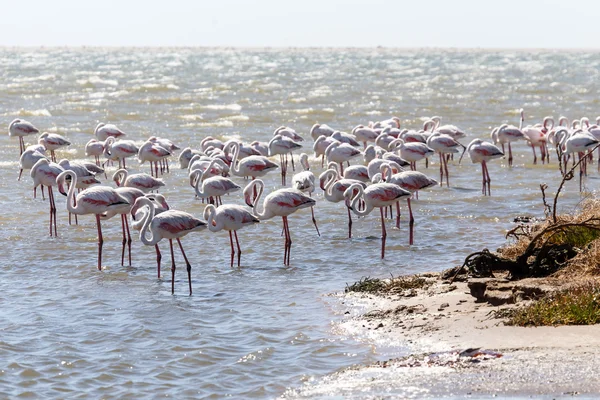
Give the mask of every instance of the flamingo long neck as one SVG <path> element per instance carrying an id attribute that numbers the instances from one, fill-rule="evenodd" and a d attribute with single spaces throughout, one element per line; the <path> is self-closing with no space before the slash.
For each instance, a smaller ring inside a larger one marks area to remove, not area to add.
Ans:
<path id="1" fill-rule="evenodd" d="M 361 211 L 358 206 L 358 202 L 362 196 L 364 198 L 364 191 L 363 187 L 359 184 L 353 184 L 346 190 L 352 190 L 353 193 L 355 189 L 358 191 L 352 198 L 351 203 L 351 207 L 354 213 L 359 216 L 366 216 L 372 211 L 373 207 L 370 202 L 365 201 L 365 208 Z"/>
<path id="2" fill-rule="evenodd" d="M 195 191 L 197 196 L 204 199 L 205 195 L 203 181 L 204 175 L 206 171 L 201 175 L 200 171 L 197 170 L 193 172 L 193 178 L 191 179 L 196 179 L 194 186 Z M 200 190 L 199 187 L 200 183 L 202 183 L 202 187 Z"/>
<path id="3" fill-rule="evenodd" d="M 212 232 L 217 232 L 223 229 L 224 225 L 224 222 L 216 219 L 216 209 L 214 205 L 208 204 L 204 211 L 204 217 L 207 221 L 208 229 Z"/>
<path id="4" fill-rule="evenodd" d="M 123 186 L 128 176 L 128 171 L 125 169 L 120 169 L 115 172 L 113 176 L 113 180 L 116 182 L 117 186 Z"/>
<path id="5" fill-rule="evenodd" d="M 329 170 L 325 171 L 326 174 L 325 178 L 324 191 L 324 196 L 327 200 L 332 202 L 335 200 L 332 194 L 332 188 L 334 184 L 338 179 L 339 175 L 337 171 L 338 170 L 328 169 Z"/>
<path id="6" fill-rule="evenodd" d="M 77 183 L 77 176 L 72 170 L 67 170 L 64 174 L 64 176 L 70 176 L 71 180 L 71 183 L 68 190 L 67 197 L 67 210 L 71 213 L 79 214 L 78 213 L 81 207 L 80 202 L 76 206 L 72 205 L 75 203 L 75 187 Z"/>
<path id="7" fill-rule="evenodd" d="M 233 172 L 236 176 L 240 174 L 240 167 L 238 161 L 239 154 L 240 150 L 240 146 L 238 142 L 234 142 L 230 145 L 233 147 L 232 165 L 231 168 Z"/>
<path id="8" fill-rule="evenodd" d="M 161 240 L 160 236 L 155 234 L 155 232 L 149 229 L 151 222 L 155 215 L 155 207 L 153 203 L 149 199 L 144 197 L 141 197 L 136 201 L 139 202 L 141 207 L 145 206 L 149 207 L 148 211 L 142 210 L 143 214 L 142 219 L 143 223 L 140 232 L 140 240 L 146 245 L 155 245 Z M 146 237 L 149 232 L 151 234 L 150 238 Z"/>
<path id="9" fill-rule="evenodd" d="M 263 208 L 262 212 L 258 212 L 258 206 L 264 190 L 264 183 L 260 180 L 256 180 L 252 183 L 254 183 L 254 187 L 258 186 L 257 193 L 254 203 L 253 211 L 256 216 L 261 219 L 268 219 L 273 217 L 272 213 L 266 208 L 263 203 Z"/>
<path id="10" fill-rule="evenodd" d="M 104 153 L 105 157 L 109 158 L 113 155 L 111 151 L 112 150 L 112 146 L 115 140 L 114 137 L 111 136 L 106 139 L 104 143 Z"/>
<path id="11" fill-rule="evenodd" d="M 391 182 L 392 174 L 392 170 L 391 165 L 387 163 L 383 163 L 380 167 L 380 169 L 382 177 L 382 178 L 386 177 L 384 178 L 386 179 L 382 179 L 386 182 Z"/>
<path id="12" fill-rule="evenodd" d="M 543 121 L 543 127 L 548 131 L 553 129 L 555 124 L 555 122 L 553 118 L 549 116 L 550 117 L 545 117 Z"/>
<path id="13" fill-rule="evenodd" d="M 200 177 L 200 180 L 203 181 L 210 176 L 210 172 L 212 169 L 214 165 L 218 164 L 218 163 L 217 159 L 212 159 L 209 164 L 207 168 L 205 169 Z"/>

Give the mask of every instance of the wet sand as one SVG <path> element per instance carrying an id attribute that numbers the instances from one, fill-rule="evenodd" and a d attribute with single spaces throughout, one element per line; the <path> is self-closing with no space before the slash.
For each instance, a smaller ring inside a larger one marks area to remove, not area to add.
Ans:
<path id="1" fill-rule="evenodd" d="M 377 347 L 408 349 L 409 356 L 392 359 L 370 365 L 355 366 L 339 371 L 293 393 L 290 397 L 329 397 L 335 395 L 347 398 L 447 398 L 471 396 L 484 398 L 493 396 L 517 398 L 552 398 L 576 395 L 580 398 L 596 398 L 600 390 L 600 383 L 596 374 L 600 369 L 600 358 L 595 351 L 600 343 L 600 326 L 521 327 L 505 326 L 501 319 L 494 318 L 493 311 L 514 305 L 493 306 L 485 302 L 476 302 L 465 282 L 448 283 L 438 279 L 438 274 L 427 274 L 432 283 L 429 288 L 407 291 L 400 295 L 382 297 L 353 292 L 339 295 L 348 308 L 348 316 L 339 326 L 339 330 Z"/>

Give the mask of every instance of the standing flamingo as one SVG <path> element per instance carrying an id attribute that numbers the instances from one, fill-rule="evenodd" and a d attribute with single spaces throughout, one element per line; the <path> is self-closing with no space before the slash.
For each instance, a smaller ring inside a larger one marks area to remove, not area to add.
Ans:
<path id="1" fill-rule="evenodd" d="M 161 187 L 165 186 L 165 183 L 159 178 L 155 178 L 149 174 L 143 173 L 131 174 L 130 176 L 126 169 L 118 169 L 113 175 L 112 179 L 118 186 L 133 187 L 143 191 L 144 193 L 148 193 L 153 190 L 157 190 Z"/>
<path id="2" fill-rule="evenodd" d="M 384 212 L 384 208 L 392 205 L 402 199 L 410 197 L 410 193 L 397 185 L 389 183 L 378 183 L 368 186 L 365 190 L 361 184 L 352 184 L 344 193 L 344 197 L 349 200 L 352 211 L 359 216 L 366 216 L 376 207 L 380 209 L 382 230 L 382 237 L 381 258 L 384 259 L 385 249 L 385 244 L 387 235 L 385 225 Z M 365 206 L 361 211 L 358 206 L 358 200 L 364 200 Z"/>
<path id="3" fill-rule="evenodd" d="M 400 157 L 405 160 L 409 162 L 411 166 L 411 170 L 416 170 L 416 162 L 421 160 L 426 159 L 436 152 L 426 144 L 419 142 L 412 142 L 406 143 L 401 139 L 396 139 L 389 144 L 390 151 L 395 152 L 398 150 L 400 151 Z"/>
<path id="4" fill-rule="evenodd" d="M 340 166 L 340 172 L 343 176 L 344 171 L 343 167 L 343 163 L 346 162 L 362 154 L 358 149 L 347 143 L 343 143 L 336 141 L 328 146 L 325 152 L 325 157 L 327 158 L 327 162 L 337 162 Z"/>
<path id="5" fill-rule="evenodd" d="M 270 140 L 268 145 L 269 149 L 269 156 L 280 155 L 281 170 L 282 184 L 284 187 L 286 184 L 286 177 L 288 160 L 287 158 L 288 152 L 292 159 L 292 166 L 293 164 L 293 151 L 303 147 L 288 137 L 277 134 Z"/>
<path id="6" fill-rule="evenodd" d="M 20 155 L 25 151 L 24 136 L 38 134 L 39 130 L 31 123 L 27 121 L 20 119 L 14 119 L 9 125 L 9 136 L 15 136 L 19 137 L 20 151 Z"/>
<path id="7" fill-rule="evenodd" d="M 325 124 L 321 124 L 316 123 L 312 127 L 310 131 L 310 135 L 315 142 L 319 136 L 323 136 L 328 137 L 332 135 L 335 131 L 334 129 Z"/>
<path id="8" fill-rule="evenodd" d="M 112 160 L 118 160 L 119 164 L 119 168 L 126 168 L 125 161 L 126 158 L 133 157 L 138 154 L 138 148 L 133 141 L 129 140 L 122 140 L 115 143 L 115 137 L 110 137 L 105 140 L 104 145 L 104 154 L 107 159 Z"/>
<path id="9" fill-rule="evenodd" d="M 518 140 L 525 139 L 525 136 L 522 131 L 523 124 L 524 118 L 524 110 L 520 108 L 520 121 L 518 129 L 514 126 L 506 124 L 502 124 L 497 130 L 495 134 L 492 130 L 492 137 L 496 141 L 502 144 L 503 151 L 504 153 L 504 143 L 508 143 L 508 149 L 509 153 L 508 162 L 511 167 L 513 163 L 512 151 L 511 146 L 511 142 Z"/>
<path id="10" fill-rule="evenodd" d="M 74 191 L 77 184 L 77 175 L 72 171 L 68 170 L 61 173 L 56 179 L 59 191 L 63 194 L 67 196 L 66 207 L 69 212 L 80 215 L 89 214 L 95 214 L 98 233 L 98 270 L 101 270 L 102 257 L 103 239 L 101 228 L 100 216 L 105 213 L 121 207 L 127 203 L 127 200 L 118 194 L 116 190 L 107 186 L 93 186 L 80 192 L 76 197 Z M 64 185 L 67 175 L 72 180 L 67 194 L 64 189 Z"/>
<path id="11" fill-rule="evenodd" d="M 242 188 L 230 179 L 222 176 L 209 176 L 208 173 L 216 160 L 211 161 L 211 167 L 207 168 L 204 172 L 197 170 L 192 171 L 189 176 L 190 180 L 190 184 L 194 187 L 197 198 L 208 198 L 211 204 L 222 205 L 222 201 L 221 196 L 237 191 Z M 201 188 L 199 189 L 200 184 L 201 184 Z"/>
<path id="12" fill-rule="evenodd" d="M 504 153 L 496 146 L 489 142 L 484 141 L 480 139 L 474 139 L 467 147 L 467 151 L 471 159 L 472 163 L 481 163 L 482 167 L 482 193 L 485 195 L 491 195 L 491 189 L 490 185 L 491 181 L 487 166 L 487 162 L 493 159 L 504 157 Z"/>
<path id="13" fill-rule="evenodd" d="M 273 136 L 280 135 L 285 136 L 291 139 L 296 142 L 300 142 L 305 140 L 294 130 L 295 129 L 285 126 L 281 126 L 275 130 L 273 134 Z"/>
<path id="14" fill-rule="evenodd" d="M 298 173 L 293 176 L 292 181 L 292 187 L 302 192 L 307 193 L 311 198 L 315 188 L 315 178 L 314 174 L 310 170 L 310 166 L 308 160 L 308 156 L 306 153 L 302 153 L 299 160 L 301 165 L 304 169 L 304 171 Z M 319 237 L 320 234 L 314 214 L 314 207 L 311 207 L 312 221 Z"/>
<path id="15" fill-rule="evenodd" d="M 274 163 L 264 156 L 251 156 L 238 160 L 240 143 L 232 142 L 228 146 L 233 148 L 233 155 L 231 171 L 235 175 L 245 177 L 249 176 L 253 179 L 264 176 L 270 171 L 280 167 L 275 163 Z"/>
<path id="16" fill-rule="evenodd" d="M 34 189 L 34 197 L 35 195 L 35 190 L 39 185 L 48 186 L 48 196 L 50 208 L 50 217 L 49 230 L 50 236 L 53 236 L 53 232 L 52 228 L 54 225 L 54 236 L 57 236 L 56 217 L 56 209 L 55 200 L 52 188 L 57 184 L 57 177 L 64 171 L 61 166 L 53 162 L 48 161 L 46 158 L 40 158 L 31 169 L 30 174 L 33 179 Z"/>
<path id="17" fill-rule="evenodd" d="M 158 138 L 153 137 L 148 140 L 142 144 L 139 149 L 137 154 L 140 164 L 142 164 L 146 161 L 149 161 L 150 167 L 151 176 L 158 177 L 158 164 L 164 161 L 167 156 L 168 158 L 171 154 L 171 150 L 164 147 L 155 141 L 150 140 Z M 163 169 L 161 165 L 161 174 Z"/>
<path id="18" fill-rule="evenodd" d="M 233 268 L 235 249 L 234 251 L 232 232 L 235 237 L 237 248 L 237 265 L 240 266 L 241 254 L 241 250 L 237 234 L 237 230 L 247 226 L 253 225 L 260 222 L 258 218 L 242 207 L 237 205 L 226 204 L 216 208 L 214 205 L 210 204 L 205 207 L 203 216 L 208 224 L 208 229 L 212 232 L 217 232 L 221 230 L 225 230 L 229 231 L 231 250 L 231 262 L 230 266 Z"/>
<path id="19" fill-rule="evenodd" d="M 289 266 L 290 264 L 291 246 L 292 242 L 288 222 L 288 216 L 293 213 L 303 208 L 314 206 L 316 204 L 315 200 L 294 189 L 286 188 L 277 190 L 271 193 L 264 199 L 262 212 L 258 212 L 258 205 L 264 189 L 264 181 L 257 179 L 249 183 L 243 191 L 246 204 L 253 208 L 254 214 L 261 220 L 266 220 L 278 216 L 282 217 L 285 238 L 284 257 L 284 265 Z M 255 190 L 256 187 L 258 191 L 254 196 Z"/>
<path id="20" fill-rule="evenodd" d="M 162 194 L 154 193 L 144 195 L 154 203 L 155 207 L 155 216 L 165 211 L 170 209 L 170 208 L 165 198 Z M 133 229 L 140 231 L 142 227 L 144 222 L 142 218 L 145 211 L 138 209 L 132 216 L 133 221 L 132 224 Z M 162 256 L 158 244 L 156 242 L 155 247 L 157 258 L 157 276 L 159 280 L 161 277 L 161 262 Z"/>
<path id="21" fill-rule="evenodd" d="M 458 147 L 462 147 L 466 150 L 465 146 L 458 142 L 452 136 L 439 132 L 433 132 L 427 140 L 427 145 L 439 154 L 440 158 L 440 186 L 443 186 L 444 175 L 446 178 L 447 187 L 449 187 L 449 179 L 447 154 L 458 153 Z"/>
<path id="22" fill-rule="evenodd" d="M 20 180 L 22 175 L 23 170 L 30 170 L 35 164 L 35 163 L 41 159 L 46 159 L 46 156 L 44 155 L 45 149 L 42 148 L 42 152 L 37 148 L 29 148 L 33 146 L 30 146 L 21 154 L 19 162 L 20 164 L 20 169 L 19 173 L 18 180 Z"/>
<path id="23" fill-rule="evenodd" d="M 191 271 L 191 266 L 183 249 L 180 238 L 192 232 L 200 231 L 207 228 L 207 223 L 199 219 L 188 213 L 176 210 L 167 210 L 159 214 L 155 214 L 155 205 L 151 200 L 145 197 L 140 197 L 135 202 L 130 214 L 135 215 L 138 209 L 146 206 L 150 209 L 144 212 L 142 219 L 143 223 L 140 233 L 140 240 L 146 245 L 154 246 L 164 238 L 169 240 L 172 263 L 171 269 L 172 275 L 171 290 L 174 295 L 174 290 L 175 272 L 176 268 L 173 247 L 173 239 L 176 239 L 186 264 L 188 276 L 189 288 L 189 294 L 192 295 Z M 151 235 L 148 239 L 147 234 L 150 229 Z"/>
<path id="24" fill-rule="evenodd" d="M 96 127 L 94 133 L 99 141 L 106 141 L 107 137 L 121 138 L 127 135 L 113 124 L 99 123 Z"/>
<path id="25" fill-rule="evenodd" d="M 202 156 L 204 154 L 198 150 L 191 149 L 190 147 L 186 147 L 180 154 L 178 158 L 180 164 L 180 168 L 183 169 L 187 169 L 189 166 L 191 159 L 196 155 Z"/>
<path id="26" fill-rule="evenodd" d="M 352 134 L 355 135 L 357 141 L 362 142 L 365 150 L 367 146 L 367 142 L 375 142 L 379 134 L 374 129 L 367 127 L 363 125 L 358 125 L 352 130 Z"/>
<path id="27" fill-rule="evenodd" d="M 96 165 L 100 166 L 100 156 L 104 154 L 104 141 L 99 141 L 95 139 L 91 139 L 86 143 L 85 148 L 85 152 L 86 156 L 94 156 Z"/>
<path id="28" fill-rule="evenodd" d="M 69 146 L 71 143 L 62 136 L 58 134 L 43 132 L 38 139 L 38 143 L 44 146 L 45 149 L 50 151 L 51 155 L 51 161 L 56 162 L 55 150 L 59 148 Z"/>

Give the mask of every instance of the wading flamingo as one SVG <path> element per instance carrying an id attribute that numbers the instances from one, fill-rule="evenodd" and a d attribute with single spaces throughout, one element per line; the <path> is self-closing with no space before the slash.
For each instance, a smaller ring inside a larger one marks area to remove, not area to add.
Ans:
<path id="1" fill-rule="evenodd" d="M 25 145 L 23 137 L 29 135 L 34 135 L 39 133 L 39 130 L 31 123 L 25 120 L 21 119 L 15 119 L 10 123 L 8 128 L 9 132 L 9 136 L 15 136 L 19 137 L 20 151 L 20 156 L 25 150 Z"/>
<path id="2" fill-rule="evenodd" d="M 157 190 L 161 187 L 165 186 L 165 183 L 159 178 L 155 178 L 149 174 L 143 173 L 131 174 L 130 176 L 126 169 L 118 169 L 113 175 L 112 179 L 118 186 L 131 187 L 137 188 L 145 193 L 148 193 L 153 190 Z"/>
<path id="3" fill-rule="evenodd" d="M 302 153 L 299 160 L 301 165 L 304 169 L 304 171 L 298 173 L 293 176 L 292 181 L 292 187 L 304 193 L 307 193 L 311 198 L 315 188 L 315 178 L 314 174 L 310 170 L 310 166 L 308 160 L 308 156 L 306 153 Z M 320 234 L 314 214 L 314 207 L 311 207 L 312 221 L 319 237 Z"/>
<path id="4" fill-rule="evenodd" d="M 491 185 L 490 187 L 491 180 L 487 166 L 487 162 L 494 159 L 503 157 L 504 153 L 496 146 L 489 142 L 484 141 L 480 139 L 473 139 L 467 147 L 467 151 L 471 159 L 472 163 L 481 163 L 482 167 L 482 193 L 485 195 L 491 195 Z"/>
<path id="5" fill-rule="evenodd" d="M 31 169 L 30 174 L 33 180 L 34 188 L 34 197 L 37 186 L 42 185 L 48 187 L 48 196 L 50 209 L 49 230 L 50 236 L 53 236 L 53 232 L 52 227 L 54 227 L 54 236 L 57 236 L 56 217 L 56 209 L 55 200 L 52 187 L 57 185 L 57 177 L 64 171 L 61 166 L 53 162 L 48 161 L 46 158 L 40 158 Z"/>
<path id="6" fill-rule="evenodd" d="M 69 146 L 71 143 L 62 136 L 58 134 L 44 132 L 39 136 L 38 141 L 39 144 L 44 146 L 45 149 L 50 151 L 51 157 L 51 161 L 56 162 L 55 150 L 60 149 L 58 148 Z"/>

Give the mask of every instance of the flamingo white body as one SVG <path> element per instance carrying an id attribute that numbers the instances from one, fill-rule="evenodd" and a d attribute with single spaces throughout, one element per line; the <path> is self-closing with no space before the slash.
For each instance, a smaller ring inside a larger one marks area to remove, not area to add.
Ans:
<path id="1" fill-rule="evenodd" d="M 294 130 L 295 129 L 285 126 L 281 126 L 275 130 L 273 134 L 273 136 L 280 135 L 285 136 L 291 139 L 296 142 L 300 142 L 305 140 Z"/>
<path id="2" fill-rule="evenodd" d="M 212 147 L 220 149 L 224 148 L 224 142 L 211 136 L 209 136 L 204 138 L 201 142 L 201 143 L 200 147 L 203 152 L 205 152 L 207 148 Z"/>
<path id="3" fill-rule="evenodd" d="M 588 151 L 592 150 L 597 147 L 600 142 L 590 132 L 579 129 L 574 132 L 564 137 L 561 146 L 562 152 L 567 155 L 577 153 L 580 159 L 584 159 L 580 163 L 579 167 L 580 173 L 580 191 L 583 191 L 583 178 L 587 173 L 587 163 Z M 565 169 L 566 167 L 566 161 L 565 164 Z"/>
<path id="4" fill-rule="evenodd" d="M 286 184 L 287 166 L 288 163 L 287 156 L 289 153 L 292 158 L 292 166 L 293 164 L 293 156 L 292 152 L 301 148 L 302 146 L 293 140 L 288 137 L 277 134 L 269 141 L 269 156 L 280 155 L 280 160 L 282 181 L 282 185 L 285 186 Z"/>
<path id="5" fill-rule="evenodd" d="M 350 201 L 351 208 L 354 213 L 359 216 L 366 216 L 375 208 L 379 208 L 381 213 L 382 235 L 382 240 L 381 257 L 383 260 L 385 253 L 385 244 L 387 235 L 385 227 L 385 223 L 383 209 L 394 204 L 400 200 L 410 197 L 410 193 L 397 185 L 389 183 L 376 183 L 364 188 L 358 184 L 351 185 L 344 193 L 344 197 Z M 363 200 L 365 205 L 364 209 L 358 208 L 358 200 Z"/>
<path id="6" fill-rule="evenodd" d="M 206 177 L 206 171 L 203 173 L 197 170 L 190 173 L 190 183 L 192 183 L 197 197 L 200 198 L 206 198 L 210 199 L 211 205 L 215 200 L 218 207 L 222 203 L 221 196 L 223 196 L 237 191 L 241 189 L 241 187 L 228 178 L 220 176 L 214 176 Z"/>
<path id="7" fill-rule="evenodd" d="M 108 159 L 113 161 L 118 160 L 120 168 L 125 168 L 125 159 L 136 156 L 138 152 L 138 147 L 133 141 L 129 140 L 122 140 L 116 143 L 114 137 L 108 137 L 105 141 L 104 155 Z"/>
<path id="8" fill-rule="evenodd" d="M 250 156 L 238 161 L 239 151 L 239 144 L 233 143 L 229 146 L 233 147 L 233 157 L 231 170 L 234 175 L 238 176 L 255 178 L 265 176 L 268 172 L 280 167 L 275 163 L 274 163 L 264 156 Z"/>
<path id="9" fill-rule="evenodd" d="M 460 152 L 459 151 L 459 147 L 465 147 L 451 136 L 447 134 L 436 131 L 428 137 L 426 144 L 436 152 L 439 154 L 440 162 L 440 185 L 443 185 L 444 175 L 446 178 L 447 187 L 449 187 L 449 177 L 447 161 L 448 161 L 446 155 Z"/>
<path id="10" fill-rule="evenodd" d="M 47 159 L 45 155 L 41 152 L 34 148 L 32 149 L 28 148 L 21 154 L 19 162 L 20 166 L 20 170 L 18 179 L 20 181 L 23 170 L 29 170 L 41 159 Z"/>
<path id="11" fill-rule="evenodd" d="M 328 162 L 337 162 L 340 166 L 340 170 L 343 175 L 343 163 L 348 162 L 352 159 L 361 155 L 362 154 L 359 150 L 352 146 L 346 143 L 342 143 L 338 141 L 328 146 L 325 152 L 325 156 Z"/>
<path id="12" fill-rule="evenodd" d="M 323 136 L 328 137 L 332 135 L 335 131 L 334 129 L 325 124 L 318 124 L 318 123 L 313 125 L 310 131 L 310 134 L 313 140 L 316 141 L 318 137 Z"/>
<path id="13" fill-rule="evenodd" d="M 86 143 L 85 148 L 85 152 L 86 156 L 93 156 L 97 165 L 100 165 L 100 158 L 104 153 L 104 141 L 99 141 L 96 139 L 91 139 Z"/>
<path id="14" fill-rule="evenodd" d="M 372 128 L 383 128 L 381 129 L 388 127 L 396 128 L 400 128 L 401 124 L 400 125 L 400 120 L 399 118 L 394 116 L 388 119 L 376 122 L 372 125 Z"/>
<path id="15" fill-rule="evenodd" d="M 226 204 L 217 208 L 210 204 L 205 207 L 203 218 L 207 221 L 208 229 L 212 232 L 217 232 L 221 230 L 225 230 L 229 232 L 231 251 L 231 267 L 233 267 L 235 251 L 233 244 L 232 231 L 237 245 L 237 265 L 240 266 L 241 256 L 241 249 L 237 233 L 238 230 L 244 227 L 254 225 L 260 222 L 258 218 L 241 206 Z"/>
<path id="16" fill-rule="evenodd" d="M 386 132 L 381 132 L 378 136 L 375 141 L 375 144 L 383 149 L 387 151 L 391 148 L 389 148 L 390 143 L 396 139 L 394 136 L 390 135 Z"/>
<path id="17" fill-rule="evenodd" d="M 86 168 L 86 166 L 77 162 L 72 162 L 66 159 L 61 159 L 59 165 L 65 170 L 70 170 L 74 172 L 77 176 L 77 184 L 76 188 L 81 189 L 85 189 L 93 185 L 101 183 L 96 177 L 95 173 Z"/>
<path id="18" fill-rule="evenodd" d="M 178 158 L 178 160 L 180 164 L 180 168 L 183 169 L 188 169 L 191 159 L 196 155 L 200 155 L 198 156 L 204 155 L 201 151 L 192 149 L 190 147 L 186 147 L 180 154 Z"/>
<path id="19" fill-rule="evenodd" d="M 39 136 L 38 141 L 39 144 L 44 146 L 47 151 L 48 149 L 51 153 L 51 157 L 52 161 L 56 162 L 56 159 L 54 151 L 60 148 L 68 146 L 71 144 L 67 139 L 60 135 L 52 133 L 44 132 Z"/>
<path id="20" fill-rule="evenodd" d="M 34 192 L 34 198 L 35 196 L 37 186 L 42 185 L 48 187 L 48 196 L 50 209 L 49 230 L 50 236 L 53 236 L 53 226 L 54 228 L 54 236 L 57 236 L 56 208 L 54 195 L 52 187 L 57 185 L 56 178 L 64 171 L 61 166 L 44 158 L 40 158 L 31 169 L 30 174 L 33 180 Z"/>
<path id="21" fill-rule="evenodd" d="M 14 137 L 19 137 L 20 151 L 20 156 L 25 150 L 25 146 L 23 137 L 25 136 L 38 134 L 39 130 L 31 123 L 25 120 L 21 119 L 15 119 L 9 124 L 8 131 L 9 136 Z"/>
<path id="22" fill-rule="evenodd" d="M 262 156 L 261 152 L 256 149 L 250 145 L 244 144 L 243 142 L 235 140 L 228 140 L 225 144 L 223 149 L 226 155 L 229 153 L 229 149 L 231 148 L 230 143 L 234 142 L 238 143 L 239 147 L 239 153 L 238 158 L 241 159 L 251 156 Z M 268 144 L 267 146 L 267 153 L 268 151 Z M 266 156 L 268 156 L 268 152 L 267 154 Z"/>
<path id="23" fill-rule="evenodd" d="M 416 162 L 425 159 L 429 157 L 435 153 L 435 151 L 424 143 L 416 142 L 406 143 L 401 139 L 395 139 L 390 145 L 391 151 L 397 151 L 399 150 L 401 158 L 411 163 L 411 169 L 414 170 L 416 169 Z"/>
<path id="24" fill-rule="evenodd" d="M 121 138 L 127 135 L 113 124 L 99 123 L 96 127 L 94 133 L 96 137 L 99 141 L 106 141 L 107 137 Z"/>
<path id="25" fill-rule="evenodd" d="M 158 170 L 159 172 L 158 164 L 163 162 L 168 157 L 172 154 L 169 143 L 160 143 L 154 136 L 142 144 L 139 148 L 137 154 L 138 159 L 141 165 L 148 160 L 150 166 L 151 176 L 158 176 Z M 161 173 L 163 169 L 161 163 Z M 177 149 L 179 147 L 172 145 Z"/>
<path id="26" fill-rule="evenodd" d="M 418 132 L 414 130 L 407 130 L 398 135 L 398 138 L 401 138 L 405 143 L 416 142 L 422 143 L 426 143 L 430 135 L 426 135 L 424 132 Z"/>
<path id="27" fill-rule="evenodd" d="M 368 145 L 365 149 L 363 155 L 363 160 L 365 165 L 367 165 L 373 160 L 377 158 L 382 158 L 383 156 L 386 152 L 386 150 L 378 146 L 370 145 Z"/>
<path id="28" fill-rule="evenodd" d="M 213 158 L 206 156 L 195 155 L 190 161 L 188 168 L 188 176 L 194 171 L 206 172 L 206 177 L 215 176 L 228 176 L 230 169 L 221 158 Z"/>
<path id="29" fill-rule="evenodd" d="M 320 186 L 324 193 L 325 199 L 333 203 L 337 203 L 344 200 L 344 193 L 352 184 L 360 184 L 366 187 L 365 183 L 359 180 L 349 179 L 340 179 L 337 169 L 330 168 L 323 172 L 319 177 Z M 346 204 L 348 215 L 348 238 L 352 238 L 352 219 L 348 201 Z"/>
<path id="30" fill-rule="evenodd" d="M 482 193 L 485 195 L 491 195 L 491 189 L 490 185 L 491 181 L 486 163 L 491 160 L 503 157 L 504 153 L 499 148 L 493 144 L 479 139 L 474 139 L 467 147 L 467 151 L 471 159 L 472 163 L 481 163 L 482 167 L 482 173 L 483 177 L 482 182 Z"/>
<path id="31" fill-rule="evenodd" d="M 244 195 L 247 205 L 253 208 L 253 213 L 262 221 L 278 216 L 282 218 L 285 237 L 284 265 L 289 266 L 290 262 L 291 246 L 292 242 L 288 222 L 288 216 L 301 209 L 311 207 L 316 204 L 315 200 L 294 189 L 287 188 L 277 190 L 267 195 L 263 202 L 263 209 L 260 213 L 257 208 L 264 189 L 264 181 L 257 179 L 249 183 L 244 190 Z M 259 192 L 254 196 L 255 189 L 256 187 Z"/>
<path id="32" fill-rule="evenodd" d="M 366 148 L 368 142 L 374 142 L 379 134 L 372 128 L 362 125 L 358 125 L 352 130 L 352 134 L 356 137 L 357 142 L 363 142 L 364 148 Z"/>
<path id="33" fill-rule="evenodd" d="M 341 142 L 341 143 L 345 143 L 350 145 L 354 147 L 359 147 L 360 145 L 355 136 L 355 135 L 339 131 L 335 131 L 331 136 L 333 138 Z"/>
<path id="34" fill-rule="evenodd" d="M 163 238 L 169 240 L 171 253 L 172 265 L 171 269 L 172 275 L 171 290 L 174 295 L 174 290 L 175 272 L 176 268 L 173 247 L 173 239 L 177 240 L 182 254 L 186 263 L 189 287 L 189 294 L 192 295 L 191 271 L 191 266 L 183 249 L 180 239 L 190 233 L 201 231 L 207 228 L 207 223 L 186 212 L 171 209 L 158 214 L 155 213 L 155 206 L 153 202 L 145 197 L 141 197 L 136 200 L 131 211 L 131 215 L 136 215 L 138 209 L 142 207 L 149 207 L 144 209 L 142 219 L 143 223 L 140 232 L 140 240 L 146 245 L 154 246 Z M 150 231 L 151 237 L 147 236 Z"/>
<path id="35" fill-rule="evenodd" d="M 370 180 L 367 167 L 362 165 L 352 165 L 345 168 L 343 176 L 344 179 L 351 179 L 359 181 L 366 183 L 370 183 Z M 327 166 L 328 169 L 333 169 L 337 171 L 339 176 L 338 164 L 334 162 L 330 162 Z"/>
<path id="36" fill-rule="evenodd" d="M 269 153 L 268 148 L 268 142 L 253 141 L 250 145 L 250 146 L 260 153 L 258 154 L 263 156 L 268 157 Z"/>
<path id="37" fill-rule="evenodd" d="M 310 172 L 310 166 L 308 160 L 308 156 L 305 152 L 300 155 L 300 163 L 304 170 L 304 171 L 295 174 L 292 178 L 292 187 L 301 192 L 306 193 L 311 197 L 315 189 L 315 176 L 311 170 Z M 315 208 L 311 207 L 312 220 L 318 235 L 320 236 L 320 234 L 316 221 L 314 214 L 314 209 Z"/>
<path id="38" fill-rule="evenodd" d="M 157 190 L 161 187 L 165 186 L 165 183 L 160 179 L 145 173 L 129 174 L 126 169 L 118 169 L 113 175 L 112 179 L 118 186 L 131 187 L 138 189 L 145 193 L 148 193 L 153 190 Z"/>
<path id="39" fill-rule="evenodd" d="M 315 141 L 313 145 L 313 149 L 315 154 L 315 158 L 322 157 L 322 161 L 321 165 L 323 166 L 325 157 L 325 152 L 328 147 L 332 144 L 340 141 L 331 137 L 329 136 L 325 136 L 323 135 L 318 137 Z"/>
<path id="40" fill-rule="evenodd" d="M 77 175 L 72 171 L 64 171 L 56 179 L 59 190 L 62 194 L 65 194 L 63 187 L 65 180 L 68 175 L 71 179 L 71 184 L 68 190 L 66 206 L 68 212 L 79 215 L 92 214 L 96 215 L 96 220 L 98 232 L 98 270 L 101 270 L 103 239 L 101 228 L 100 216 L 105 213 L 110 212 L 127 204 L 127 200 L 118 194 L 116 190 L 107 186 L 96 185 L 84 190 L 75 196 L 74 190 L 77 185 Z"/>

